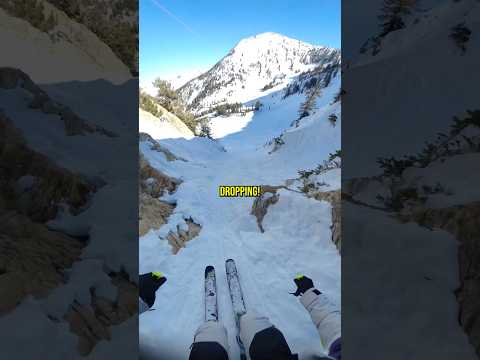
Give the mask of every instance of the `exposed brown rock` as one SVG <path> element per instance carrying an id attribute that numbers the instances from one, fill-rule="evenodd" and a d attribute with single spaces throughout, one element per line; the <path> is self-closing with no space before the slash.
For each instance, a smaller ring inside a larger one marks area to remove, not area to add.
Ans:
<path id="1" fill-rule="evenodd" d="M 337 203 L 339 203 L 341 199 L 341 194 L 340 190 L 335 190 L 331 191 L 319 191 L 313 192 L 308 194 L 309 196 L 314 198 L 317 200 L 326 201 L 332 204 Z"/>
<path id="2" fill-rule="evenodd" d="M 182 230 L 177 224 L 177 229 L 175 233 L 171 231 L 167 234 L 166 238 L 173 249 L 173 253 L 176 255 L 181 248 L 185 247 L 185 243 L 197 236 L 201 230 L 201 226 L 193 221 L 193 219 L 189 218 L 184 220 L 188 226 L 188 230 Z"/>
<path id="3" fill-rule="evenodd" d="M 177 156 L 170 151 L 166 148 L 162 146 L 159 142 L 153 139 L 149 134 L 145 133 L 140 133 L 139 136 L 139 141 L 145 141 L 149 143 L 151 149 L 162 153 L 165 154 L 167 161 L 173 161 L 177 160 L 184 161 L 186 162 L 187 160 Z"/>
<path id="4" fill-rule="evenodd" d="M 348 201 L 355 202 L 360 205 L 390 212 L 402 222 L 413 222 L 431 229 L 442 229 L 452 234 L 460 243 L 458 250 L 459 282 L 460 286 L 455 293 L 459 304 L 459 322 L 468 336 L 478 355 L 480 356 L 480 305 L 478 301 L 480 294 L 480 201 L 444 208 L 427 208 L 425 199 L 418 195 L 420 190 L 414 186 L 404 186 L 404 178 L 396 178 L 395 181 L 387 177 L 360 178 L 350 182 L 342 188 L 350 192 Z M 385 189 L 390 189 L 391 198 L 384 209 L 352 199 L 352 195 L 359 195 L 369 187 L 373 187 L 379 191 Z"/>
<path id="5" fill-rule="evenodd" d="M 171 193 L 175 191 L 180 182 L 179 180 L 170 177 L 162 173 L 151 166 L 141 153 L 140 155 L 139 184 L 139 235 L 143 236 L 151 229 L 158 229 L 162 225 L 166 223 L 168 218 L 172 213 L 175 206 L 158 199 L 166 192 Z"/>
<path id="6" fill-rule="evenodd" d="M 157 199 L 166 192 L 171 193 L 175 191 L 180 183 L 180 181 L 164 174 L 151 166 L 142 154 L 140 154 L 140 170 L 139 175 L 140 179 L 139 196 L 140 201 L 139 212 L 139 232 L 141 236 L 145 235 L 150 229 L 157 229 L 167 222 L 168 218 L 176 206 Z M 178 224 L 176 232 L 171 231 L 167 234 L 166 238 L 172 247 L 174 255 L 183 247 L 185 247 L 185 243 L 198 235 L 201 229 L 200 225 L 196 223 L 190 218 L 184 220 L 189 228 L 183 231 Z M 144 139 L 150 140 L 149 135 L 145 134 Z M 173 154 L 169 155 L 167 150 L 166 156 L 174 156 Z M 163 147 L 160 151 L 164 151 Z"/>
<path id="7" fill-rule="evenodd" d="M 329 202 L 331 205 L 331 213 L 332 223 L 330 227 L 331 229 L 331 237 L 332 241 L 336 246 L 339 251 L 341 251 L 341 190 L 335 190 L 333 191 L 324 191 L 326 192 L 318 191 L 312 191 L 307 193 L 307 196 L 315 198 L 316 200 Z"/>
<path id="8" fill-rule="evenodd" d="M 161 201 L 145 193 L 139 193 L 139 237 L 144 235 L 151 229 L 157 229 L 167 222 L 168 217 L 170 216 L 173 211 L 175 207 L 174 205 Z"/>
<path id="9" fill-rule="evenodd" d="M 282 186 L 276 186 L 262 185 L 262 192 L 261 196 L 257 197 L 254 201 L 252 205 L 251 214 L 255 216 L 257 220 L 257 224 L 261 232 L 264 233 L 265 231 L 262 224 L 264 218 L 267 212 L 269 206 L 278 202 L 279 198 L 279 194 L 276 193 L 279 188 L 285 188 Z"/>
<path id="10" fill-rule="evenodd" d="M 128 276 L 122 273 L 111 273 L 112 283 L 118 288 L 118 295 L 115 301 L 110 300 L 96 295 L 95 288 L 91 290 L 92 299 L 90 304 L 80 304 L 76 302 L 73 303 L 65 316 L 65 320 L 70 324 L 70 330 L 79 337 L 77 348 L 80 354 L 85 356 L 89 354 L 100 340 L 111 340 L 110 327 L 121 323 L 133 316 L 138 312 L 138 289 L 136 285 L 128 280 Z"/>
<path id="11" fill-rule="evenodd" d="M 341 202 L 338 198 L 338 200 L 331 203 L 332 209 L 332 220 L 331 229 L 332 237 L 332 241 L 336 246 L 339 252 L 341 252 L 341 238 L 342 240 L 341 233 Z"/>
<path id="12" fill-rule="evenodd" d="M 11 311 L 26 297 L 42 298 L 47 296 L 56 288 L 66 283 L 69 279 L 64 274 L 65 269 L 70 269 L 74 262 L 78 261 L 88 238 L 73 238 L 61 233 L 49 230 L 44 223 L 56 217 L 60 205 L 65 206 L 73 214 L 77 214 L 85 209 L 92 194 L 102 185 L 102 181 L 91 180 L 60 167 L 44 155 L 29 148 L 22 134 L 8 117 L 0 111 L 0 295 L 0 316 Z M 114 301 L 95 296 L 95 288 L 92 288 L 92 303 L 87 306 L 73 303 L 65 318 L 79 335 L 79 351 L 85 355 L 91 351 L 99 339 L 110 339 L 109 326 L 118 324 L 137 313 L 138 309 L 138 291 L 136 285 L 128 281 L 124 274 L 110 274 L 113 283 L 118 289 L 118 298 Z M 21 87 L 32 95 L 31 102 L 27 105 L 42 112 L 59 115 L 64 121 L 67 135 L 77 135 L 87 132 L 100 132 L 108 136 L 112 135 L 102 128 L 89 124 L 74 114 L 70 109 L 54 102 L 20 70 L 0 68 L 0 88 L 9 89 Z M 48 316 L 54 321 L 62 320 Z"/>
<path id="13" fill-rule="evenodd" d="M 52 219 L 56 216 L 59 204 L 64 203 L 68 204 L 72 213 L 79 211 L 87 202 L 92 192 L 96 191 L 96 187 L 78 175 L 59 167 L 44 155 L 30 149 L 27 145 L 20 131 L 15 128 L 10 120 L 0 111 L 0 162 L 2 166 L 2 174 L 0 178 L 0 206 L 10 210 L 14 210 L 26 215 L 34 221 L 43 222 Z M 18 182 L 26 177 L 30 177 L 31 183 L 26 188 L 19 187 Z"/>
<path id="14" fill-rule="evenodd" d="M 140 183 L 141 191 L 146 193 L 155 198 L 157 198 L 163 195 L 166 190 L 169 193 L 173 193 L 176 189 L 180 182 L 179 180 L 173 178 L 166 175 L 162 173 L 158 170 L 152 167 L 144 157 L 140 154 L 140 171 L 139 169 Z"/>
<path id="15" fill-rule="evenodd" d="M 401 219 L 404 221 L 414 221 L 421 225 L 433 228 L 443 229 L 454 235 L 460 242 L 458 250 L 458 260 L 459 268 L 460 286 L 456 293 L 457 300 L 460 306 L 459 321 L 467 334 L 478 355 L 480 356 L 480 304 L 478 300 L 480 297 L 480 248 L 479 244 L 480 234 L 480 202 L 476 201 L 469 204 L 456 206 L 440 209 L 426 209 L 418 210 L 408 215 L 402 214 Z"/>
<path id="16" fill-rule="evenodd" d="M 47 296 L 53 289 L 64 282 L 63 270 L 72 266 L 73 262 L 79 259 L 84 243 L 78 240 L 57 232 L 50 231 L 42 224 L 35 223 L 23 215 L 12 212 L 0 212 L 0 221 L 2 225 L 0 229 L 0 315 L 10 311 L 28 295 L 40 298 Z"/>

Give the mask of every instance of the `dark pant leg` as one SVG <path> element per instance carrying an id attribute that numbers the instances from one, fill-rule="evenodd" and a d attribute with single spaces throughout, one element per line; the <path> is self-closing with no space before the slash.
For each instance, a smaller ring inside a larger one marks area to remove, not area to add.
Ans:
<path id="1" fill-rule="evenodd" d="M 330 347 L 329 352 L 329 356 L 334 359 L 337 360 L 341 360 L 341 338 L 339 338 L 335 340 Z"/>
<path id="2" fill-rule="evenodd" d="M 191 349 L 189 360 L 228 360 L 228 354 L 227 350 L 228 346 L 227 339 L 227 333 L 225 327 L 216 321 L 208 321 L 199 327 L 195 335 L 194 342 Z"/>
<path id="3" fill-rule="evenodd" d="M 298 355 L 293 355 L 282 333 L 278 329 L 272 326 L 257 333 L 254 337 L 249 349 L 248 349 L 251 360 L 291 360 L 298 359 Z"/>

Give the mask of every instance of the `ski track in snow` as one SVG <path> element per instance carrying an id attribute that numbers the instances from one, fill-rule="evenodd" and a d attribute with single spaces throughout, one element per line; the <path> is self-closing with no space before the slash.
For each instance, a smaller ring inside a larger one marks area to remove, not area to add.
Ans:
<path id="1" fill-rule="evenodd" d="M 319 288 L 340 306 L 340 255 L 331 240 L 331 208 L 329 203 L 306 198 L 302 193 L 281 189 L 279 202 L 271 206 L 263 221 L 266 233 L 260 233 L 254 216 L 250 214 L 254 198 L 218 198 L 218 185 L 283 185 L 287 179 L 298 178 L 297 170 L 314 168 L 336 150 L 340 148 L 340 119 L 336 127 L 332 127 L 327 120 L 329 114 L 334 113 L 340 117 L 340 105 L 331 103 L 340 86 L 340 80 L 338 75 L 318 100 L 316 112 L 302 120 L 298 128 L 290 127 L 291 122 L 297 118 L 298 108 L 305 95 L 294 95 L 282 100 L 280 91 L 261 98 L 264 110 L 247 114 L 247 120 L 240 129 L 234 116 L 217 118 L 212 127 L 214 134 L 220 131 L 223 136 L 216 142 L 205 138 L 181 139 L 161 139 L 160 143 L 176 155 L 189 160 L 168 162 L 163 154 L 150 149 L 148 143 L 140 142 L 140 149 L 152 166 L 183 181 L 174 194 L 164 196 L 164 200 L 176 202 L 176 207 L 168 222 L 158 230 L 152 230 L 140 239 L 140 273 L 157 270 L 164 272 L 168 280 L 157 292 L 154 310 L 140 316 L 140 344 L 161 354 L 167 351 L 187 359 L 196 329 L 204 320 L 204 270 L 207 265 L 213 265 L 216 269 L 219 321 L 225 325 L 229 334 L 230 358 L 239 358 L 239 352 L 235 338 L 235 322 L 225 274 L 225 261 L 230 257 L 236 262 L 247 308 L 266 315 L 284 334 L 293 352 L 299 353 L 301 359 L 308 359 L 323 352 L 317 331 L 308 313 L 296 298 L 288 293 L 296 290 L 292 279 L 299 273 L 308 274 Z M 177 255 L 173 255 L 167 241 L 162 239 L 179 224 L 184 227 L 184 219 L 190 217 L 202 226 L 200 234 L 185 245 Z M 266 142 L 284 132 L 284 145 L 270 155 L 271 146 L 264 147 Z M 339 187 L 339 171 L 333 173 L 331 190 Z"/>

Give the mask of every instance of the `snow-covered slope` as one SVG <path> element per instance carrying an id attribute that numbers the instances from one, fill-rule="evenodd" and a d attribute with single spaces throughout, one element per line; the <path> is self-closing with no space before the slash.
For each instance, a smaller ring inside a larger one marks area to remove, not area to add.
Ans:
<path id="1" fill-rule="evenodd" d="M 455 118 L 462 123 L 467 116 L 466 111 L 480 108 L 476 88 L 480 78 L 478 70 L 480 19 L 480 3 L 474 0 L 450 1 L 421 0 L 404 20 L 404 28 L 379 36 L 378 19 L 365 15 L 363 3 L 357 3 L 360 12 L 353 11 L 353 0 L 347 9 L 358 23 L 367 22 L 370 33 L 361 32 L 365 39 L 377 37 L 362 52 L 350 53 L 343 74 L 342 86 L 345 91 L 343 116 L 351 121 L 342 139 L 344 153 L 353 154 L 344 159 L 342 192 L 354 202 L 345 204 L 343 214 L 348 224 L 344 239 L 350 244 L 344 258 L 345 270 L 353 274 L 359 267 L 366 271 L 365 280 L 360 282 L 345 277 L 346 318 L 353 318 L 359 324 L 370 320 L 369 331 L 352 339 L 351 348 L 394 359 L 408 357 L 446 359 L 455 358 L 476 359 L 480 350 L 479 331 L 478 282 L 471 280 L 479 270 L 470 264 L 478 264 L 479 238 L 474 229 L 478 227 L 478 179 L 478 111 L 470 113 L 476 124 L 449 134 Z M 455 36 L 455 29 L 460 25 L 464 30 L 464 37 Z M 387 334 L 384 319 L 395 325 Z M 375 0 L 377 6 L 371 14 L 379 14 L 381 3 Z M 349 332 L 360 334 L 365 330 L 350 327 Z M 383 158 L 384 167 L 380 168 L 379 158 Z M 399 338 L 406 340 L 396 345 Z"/>
<path id="2" fill-rule="evenodd" d="M 29 296 L 28 292 L 19 298 L 18 304 L 0 319 L 1 336 L 4 341 L 3 352 L 26 358 L 37 356 L 51 359 L 78 358 L 130 357 L 137 353 L 131 341 L 119 341 L 136 330 L 136 322 L 130 313 L 114 326 L 108 320 L 104 325 L 113 341 L 103 342 L 104 334 L 91 342 L 79 339 L 77 331 L 82 324 L 71 321 L 73 308 L 91 312 L 95 296 L 102 297 L 108 303 L 115 303 L 122 290 L 113 284 L 111 274 L 126 272 L 131 280 L 137 278 L 137 260 L 130 255 L 136 251 L 136 209 L 126 205 L 136 202 L 136 194 L 128 190 L 136 187 L 136 153 L 133 149 L 137 127 L 131 119 L 136 117 L 136 107 L 129 106 L 138 86 L 134 81 L 117 86 L 103 80 L 91 82 L 72 82 L 46 85 L 40 88 L 30 81 L 26 75 L 15 69 L 0 69 L 1 75 L 0 98 L 3 116 L 16 128 L 25 140 L 25 147 L 49 160 L 53 165 L 74 174 L 78 181 L 94 184 L 96 191 L 89 193 L 88 201 L 75 212 L 67 199 L 60 200 L 45 222 L 36 222 L 34 226 L 67 236 L 88 239 L 77 258 L 69 267 L 64 262 L 69 250 L 68 244 L 64 255 L 57 259 L 47 251 L 38 272 L 55 265 L 61 280 L 39 296 Z M 26 185 L 32 190 L 50 180 L 59 192 L 61 180 L 48 171 L 46 178 L 35 177 Z M 35 253 L 17 249 L 17 262 L 23 263 L 36 262 Z M 21 158 L 16 165 L 20 168 L 43 174 L 36 169 L 40 164 L 28 164 L 29 159 Z M 28 332 L 12 332 L 12 326 L 29 322 Z M 26 267 L 18 273 L 7 271 L 6 276 L 21 276 Z M 9 181 L 15 181 L 15 173 L 9 175 Z M 112 237 L 116 239 L 115 246 L 111 246 Z"/>
<path id="3" fill-rule="evenodd" d="M 160 78 L 167 81 L 171 84 L 174 89 L 179 89 L 188 82 L 193 79 L 203 74 L 205 70 L 196 69 L 192 69 L 184 72 L 178 73 L 172 75 L 160 76 L 148 76 L 144 74 L 141 74 L 140 79 L 140 88 L 148 94 L 152 96 L 157 96 L 158 90 L 154 85 L 153 87 L 153 82 L 156 78 Z"/>
<path id="4" fill-rule="evenodd" d="M 321 46 L 316 46 L 275 33 L 263 33 L 258 35 L 242 40 L 222 59 L 208 71 L 200 76 L 190 81 L 179 89 L 180 94 L 191 107 L 197 111 L 204 110 L 215 104 L 223 102 L 245 102 L 259 97 L 272 91 L 271 89 L 280 89 L 290 82 L 291 78 L 303 72 L 319 66 L 325 66 L 339 59 L 339 51 L 335 49 Z"/>
<path id="5" fill-rule="evenodd" d="M 374 56 L 369 52 L 362 54 L 358 52 L 344 73 L 343 87 L 346 92 L 346 109 L 351 109 L 354 113 L 344 115 L 356 120 L 350 124 L 351 130 L 345 133 L 344 140 L 347 152 L 356 153 L 355 163 L 348 164 L 349 173 L 343 174 L 349 177 L 374 175 L 379 172 L 376 158 L 393 156 L 400 157 L 407 153 L 417 152 L 424 146 L 424 142 L 434 140 L 435 134 L 448 128 L 454 116 L 461 116 L 466 110 L 478 108 L 478 97 L 475 90 L 465 91 L 467 83 L 474 84 L 480 82 L 480 73 L 477 68 L 480 51 L 480 43 L 476 38 L 480 30 L 480 4 L 476 1 L 465 0 L 457 2 L 442 2 L 428 11 L 416 12 L 409 18 L 406 28 L 387 34 L 382 40 L 379 53 Z M 457 46 L 451 37 L 453 27 L 463 22 L 473 32 L 467 44 L 465 53 Z"/>
<path id="6" fill-rule="evenodd" d="M 174 89 L 178 89 L 180 88 L 188 82 L 193 79 L 201 75 L 205 72 L 205 70 L 195 69 L 187 71 L 167 77 L 167 79 L 166 80 L 170 82 Z"/>
<path id="7" fill-rule="evenodd" d="M 307 58 L 314 47 L 273 34 L 265 34 L 241 42 L 228 57 L 209 73 L 189 83 L 205 90 L 209 85 L 203 81 L 230 62 L 229 58 L 240 59 L 244 46 L 272 41 L 279 51 L 269 55 L 260 45 L 255 51 L 264 50 L 262 62 L 272 69 L 277 58 L 284 63 L 280 69 L 290 75 L 268 92 L 261 92 L 259 87 L 273 79 L 264 70 L 243 68 L 253 77 L 248 81 L 239 80 L 229 85 L 217 83 L 218 87 L 206 102 L 231 90 L 248 101 L 245 105 L 249 106 L 259 100 L 264 104 L 260 110 L 209 118 L 214 140 L 196 137 L 189 139 L 161 139 L 160 144 L 185 161 L 169 161 L 164 153 L 155 151 L 148 142 L 140 142 L 140 150 L 152 166 L 167 175 L 182 180 L 174 194 L 165 195 L 160 199 L 176 205 L 174 212 L 160 229 L 153 229 L 140 239 L 140 272 L 163 271 L 169 280 L 158 291 L 154 310 L 140 315 L 140 340 L 142 348 L 147 348 L 158 356 L 165 355 L 172 359 L 187 358 L 196 328 L 203 322 L 203 277 L 205 266 L 214 265 L 217 270 L 219 317 L 228 330 L 230 358 L 238 358 L 232 312 L 225 279 L 225 260 L 232 257 L 236 261 L 245 295 L 247 308 L 265 314 L 284 334 L 293 351 L 300 354 L 300 359 L 309 359 L 323 352 L 316 330 L 309 316 L 297 299 L 287 293 L 294 289 L 292 278 L 298 273 L 305 273 L 312 277 L 319 288 L 340 307 L 340 255 L 331 239 L 332 207 L 329 202 L 312 199 L 299 190 L 298 171 L 314 168 L 340 147 L 340 102 L 334 100 L 340 89 L 340 72 L 333 72 L 328 82 L 319 81 L 320 95 L 309 114 L 296 122 L 301 104 L 306 100 L 306 92 L 297 91 L 286 97 L 285 87 L 295 81 L 304 84 L 298 76 L 301 71 L 316 67 Z M 268 185 L 285 187 L 277 191 L 279 201 L 270 207 L 263 221 L 264 234 L 259 230 L 256 217 L 251 214 L 254 198 L 218 198 L 218 185 Z M 201 226 L 201 232 L 174 255 L 168 241 L 169 235 L 186 228 L 189 218 Z M 320 176 L 326 191 L 339 190 L 340 178 L 339 168 Z M 292 71 L 284 64 L 285 54 L 300 53 L 293 63 Z M 339 118 L 334 127 L 328 118 L 333 113 Z M 273 138 L 281 138 L 281 145 L 274 146 Z M 256 91 L 245 93 L 242 84 Z M 241 75 L 241 67 L 228 70 Z M 248 53 L 245 48 L 244 57 L 255 56 L 255 52 Z"/>
<path id="8" fill-rule="evenodd" d="M 138 84 L 131 80 L 130 71 L 95 34 L 46 1 L 2 1 L 0 7 L 0 39 L 4 48 L 0 61 L 0 141 L 5 151 L 1 152 L 2 180 L 0 185 L 1 259 L 0 333 L 3 358 L 84 359 L 131 358 L 137 355 L 138 347 L 131 335 L 137 333 L 136 300 L 137 259 L 131 256 L 137 249 L 137 209 L 133 206 L 137 201 L 137 180 L 136 124 Z M 47 26 L 39 21 L 39 9 L 43 9 L 45 19 L 53 20 Z M 103 306 L 103 315 L 99 316 L 98 303 Z M 22 331 L 12 330 L 27 323 Z"/>

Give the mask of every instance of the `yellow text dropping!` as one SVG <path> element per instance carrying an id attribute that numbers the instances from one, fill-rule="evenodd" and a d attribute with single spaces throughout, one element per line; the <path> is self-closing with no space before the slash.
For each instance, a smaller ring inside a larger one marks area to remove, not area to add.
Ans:
<path id="1" fill-rule="evenodd" d="M 261 186 L 219 186 L 219 197 L 257 197 L 261 195 Z"/>

